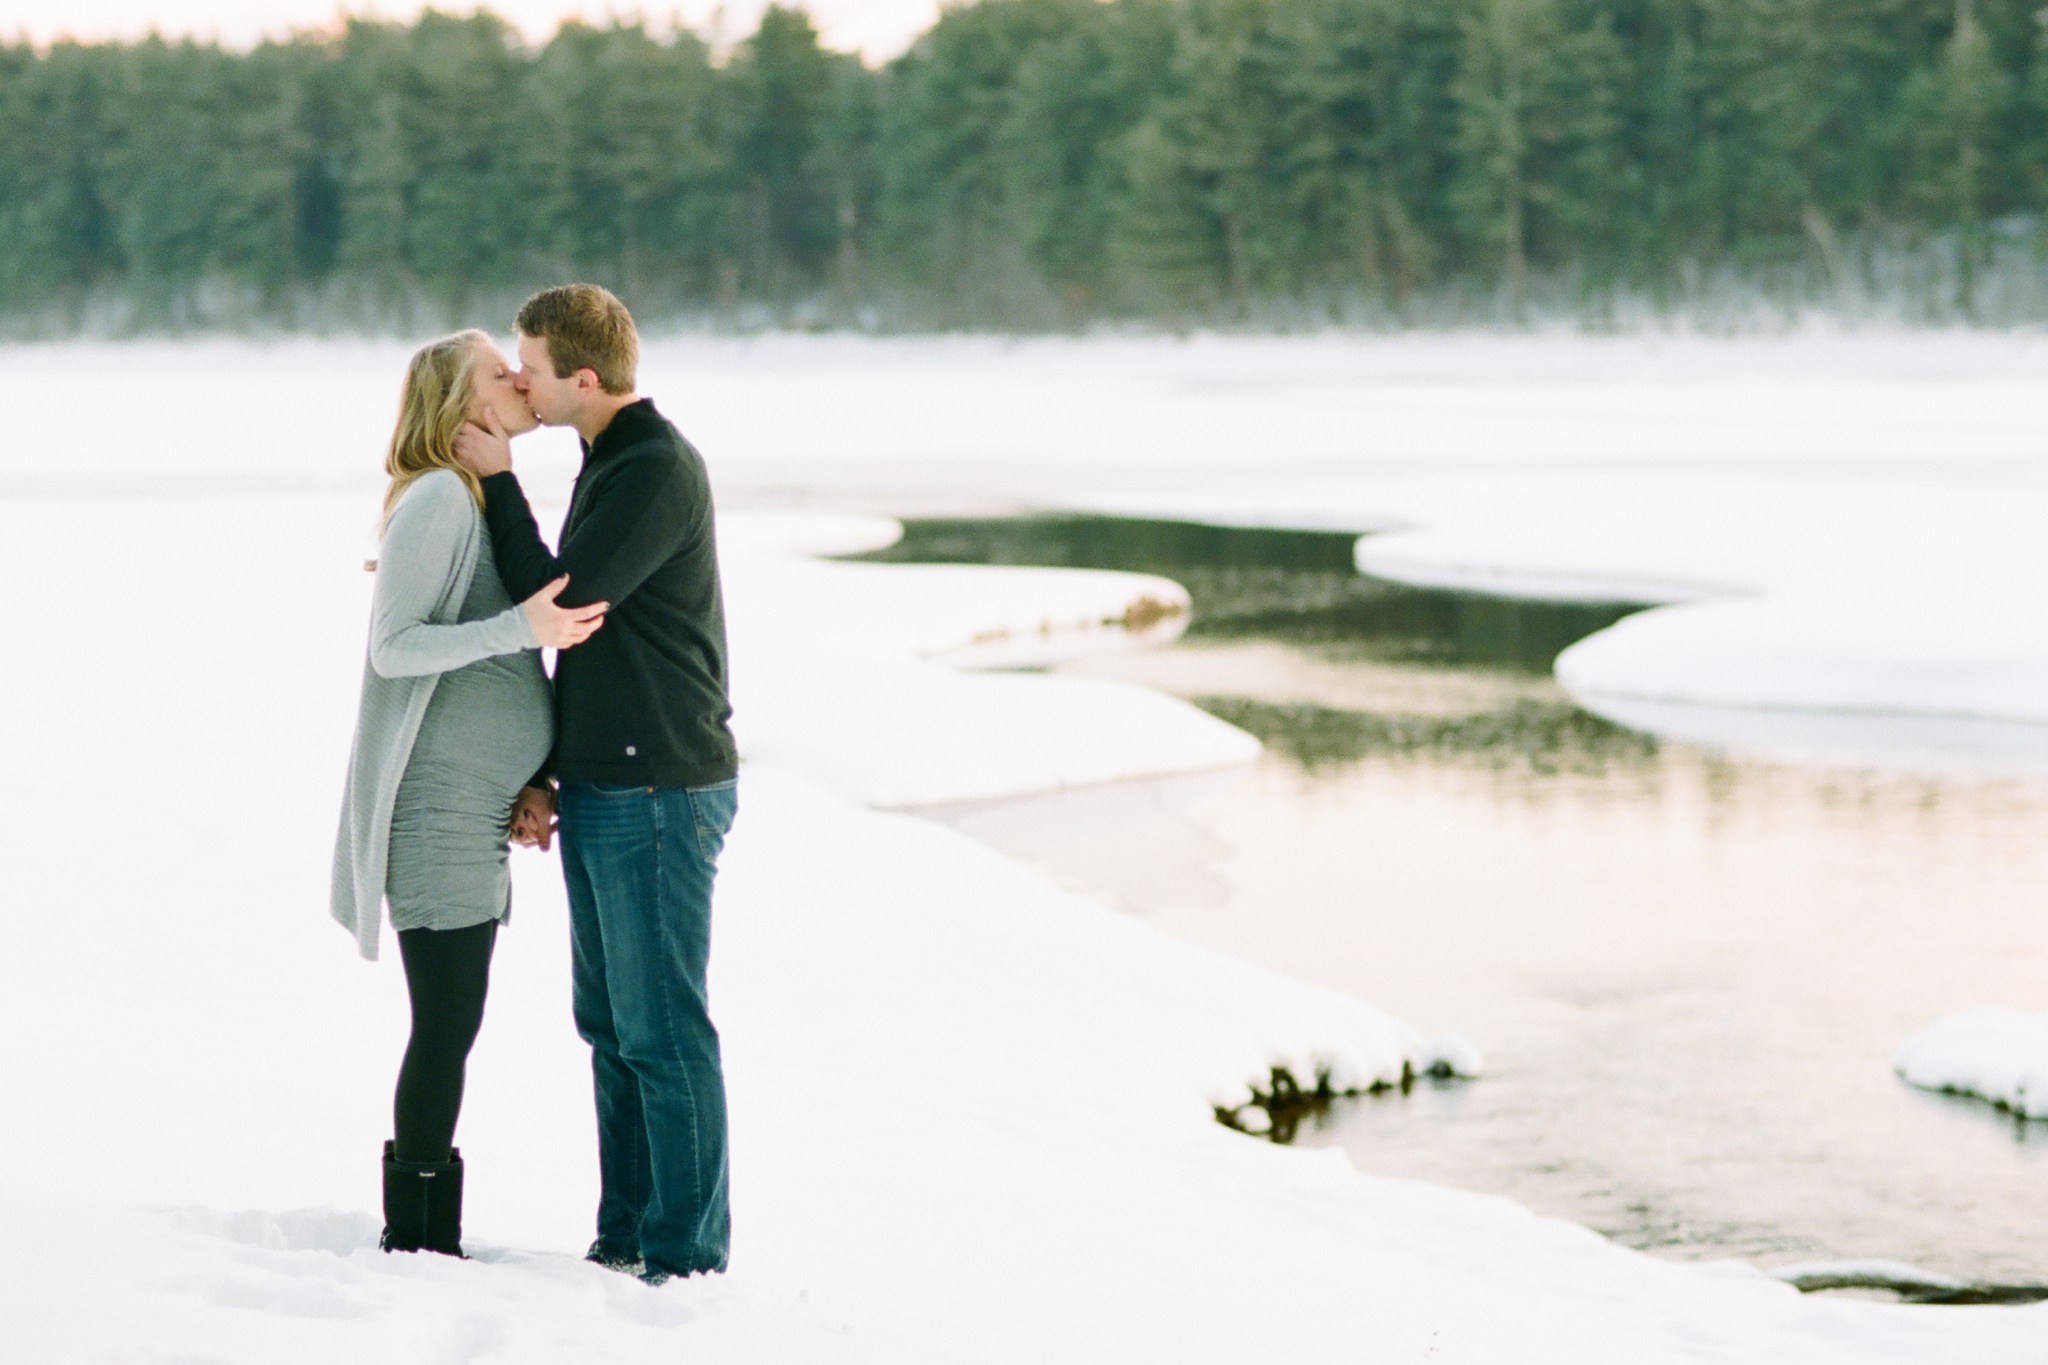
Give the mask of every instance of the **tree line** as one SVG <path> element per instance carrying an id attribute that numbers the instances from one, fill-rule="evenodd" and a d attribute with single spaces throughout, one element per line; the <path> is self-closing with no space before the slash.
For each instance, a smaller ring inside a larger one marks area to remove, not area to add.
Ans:
<path id="1" fill-rule="evenodd" d="M 1659 313 L 1739 317 L 1801 309 L 1999 322 L 2048 318 L 2048 32 L 2034 0 L 984 0 L 946 11 L 906 54 L 878 69 L 825 47 L 805 13 L 777 7 L 729 53 L 691 32 L 569 22 L 537 48 L 492 14 L 345 23 L 238 53 L 195 41 L 0 46 L 0 323 L 16 331 L 238 325 L 410 327 L 486 317 L 537 284 L 581 277 L 609 282 L 645 313 L 760 324 L 1052 328 L 1094 323 L 1396 325 L 1557 317 L 1600 323 Z"/>

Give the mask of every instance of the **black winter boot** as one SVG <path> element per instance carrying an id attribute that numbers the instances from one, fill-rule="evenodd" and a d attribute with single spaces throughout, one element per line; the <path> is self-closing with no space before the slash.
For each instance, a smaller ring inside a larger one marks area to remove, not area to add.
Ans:
<path id="1" fill-rule="evenodd" d="M 383 1197 L 385 1225 L 379 1244 L 384 1251 L 430 1251 L 463 1258 L 460 1246 L 463 1168 L 459 1149 L 451 1149 L 449 1161 L 436 1163 L 413 1163 L 395 1159 L 393 1142 L 386 1140 L 383 1150 Z"/>

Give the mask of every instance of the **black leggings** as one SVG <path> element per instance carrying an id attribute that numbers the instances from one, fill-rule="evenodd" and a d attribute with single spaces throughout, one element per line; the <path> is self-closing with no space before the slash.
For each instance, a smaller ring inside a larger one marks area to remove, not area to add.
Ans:
<path id="1" fill-rule="evenodd" d="M 394 1106 L 394 1156 L 403 1162 L 434 1163 L 449 1160 L 463 1093 L 466 1059 L 481 1026 L 497 922 L 490 921 L 458 930 L 407 930 L 398 934 L 412 1014 L 411 1034 L 398 1077 Z"/>

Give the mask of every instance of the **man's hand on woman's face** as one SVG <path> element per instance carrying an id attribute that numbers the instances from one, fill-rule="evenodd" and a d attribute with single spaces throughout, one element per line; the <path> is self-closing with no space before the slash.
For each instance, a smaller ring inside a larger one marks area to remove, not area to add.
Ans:
<path id="1" fill-rule="evenodd" d="M 463 465 L 481 478 L 508 471 L 512 468 L 509 436 L 501 424 L 494 409 L 486 406 L 483 412 L 483 426 L 472 422 L 464 425 L 455 437 L 455 453 Z"/>

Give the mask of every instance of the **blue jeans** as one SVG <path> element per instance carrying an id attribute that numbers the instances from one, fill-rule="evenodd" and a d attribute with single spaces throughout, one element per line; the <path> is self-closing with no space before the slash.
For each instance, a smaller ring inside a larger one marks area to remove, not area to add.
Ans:
<path id="1" fill-rule="evenodd" d="M 674 1275 L 725 1269 L 730 1237 L 726 1105 L 718 1034 L 708 1014 L 706 991 L 712 891 L 718 857 L 737 810 L 735 782 L 700 789 L 564 784 L 559 797 L 560 834 L 572 937 L 574 1015 L 579 1033 L 592 1046 L 602 1189 L 597 1222 L 600 1241 Z"/>

